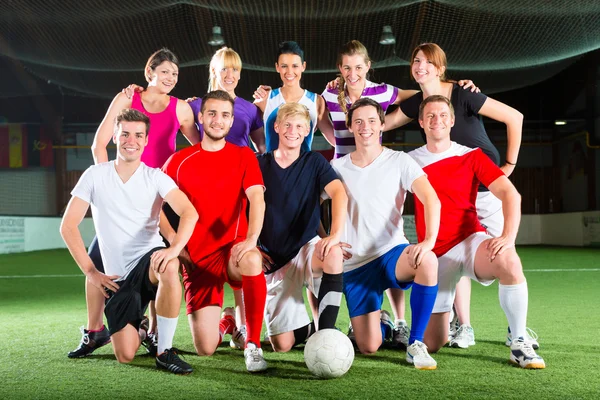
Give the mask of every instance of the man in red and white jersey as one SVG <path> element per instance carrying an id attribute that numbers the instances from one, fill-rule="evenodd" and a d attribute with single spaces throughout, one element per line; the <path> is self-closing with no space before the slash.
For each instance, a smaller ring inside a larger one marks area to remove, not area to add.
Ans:
<path id="1" fill-rule="evenodd" d="M 409 153 L 423 169 L 436 192 L 442 205 L 440 228 L 433 251 L 438 257 L 439 262 L 438 275 L 439 289 L 431 318 L 423 339 L 432 353 L 438 350 L 448 341 L 448 318 L 454 299 L 456 284 L 462 276 L 466 276 L 486 286 L 498 278 L 500 304 L 507 318 L 514 339 L 511 344 L 510 361 L 524 368 L 545 368 L 544 360 L 536 354 L 530 343 L 525 340 L 528 303 L 528 289 L 521 262 L 515 250 L 515 242 L 520 221 L 520 194 L 500 169 L 479 149 L 467 148 L 450 140 L 450 130 L 454 124 L 454 110 L 449 100 L 443 96 L 429 96 L 422 102 L 419 112 L 419 123 L 426 133 L 427 144 Z M 481 181 L 501 201 L 505 219 L 502 234 L 494 238 L 487 234 L 478 220 L 476 206 L 477 189 Z M 415 197 L 415 213 L 418 239 L 422 240 L 425 233 L 423 204 Z"/>

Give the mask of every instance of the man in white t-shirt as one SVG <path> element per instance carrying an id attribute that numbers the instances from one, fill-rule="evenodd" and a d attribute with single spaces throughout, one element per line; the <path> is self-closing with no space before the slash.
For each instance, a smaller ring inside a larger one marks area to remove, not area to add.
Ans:
<path id="1" fill-rule="evenodd" d="M 352 256 L 344 265 L 344 289 L 354 334 L 360 351 L 367 354 L 376 352 L 385 337 L 390 335 L 391 326 L 380 315 L 384 291 L 389 288 L 406 289 L 412 286 L 411 298 L 412 324 L 406 360 L 418 369 L 435 369 L 437 365 L 422 340 L 437 295 L 437 259 L 431 250 L 435 244 L 440 220 L 440 203 L 424 172 L 407 153 L 387 149 L 380 144 L 380 137 L 384 128 L 384 114 L 380 105 L 372 99 L 362 97 L 352 105 L 348 113 L 348 126 L 355 138 L 356 150 L 341 158 L 332 161 L 332 165 L 342 180 L 348 196 L 348 219 L 342 241 L 351 245 Z M 425 204 L 427 232 L 425 239 L 416 245 L 410 245 L 406 239 L 403 230 L 402 210 L 407 190 L 411 191 Z"/>
<path id="2" fill-rule="evenodd" d="M 105 312 L 115 355 L 119 362 L 126 363 L 132 361 L 146 333 L 139 326 L 149 302 L 155 299 L 159 334 L 156 366 L 178 374 L 188 374 L 193 371 L 190 365 L 181 360 L 172 345 L 179 314 L 182 291 L 179 275 L 179 262 L 177 257 L 191 236 L 198 214 L 183 192 L 179 190 L 171 178 L 158 169 L 148 167 L 139 159 L 148 142 L 149 118 L 134 109 L 124 109 L 117 115 L 113 140 L 117 146 L 117 158 L 112 161 L 91 166 L 83 174 L 74 189 L 62 221 L 60 232 L 75 261 L 91 283 L 103 292 L 106 298 Z M 98 272 L 86 251 L 78 226 L 84 217 L 90 205 L 106 273 Z M 169 248 L 165 248 L 159 233 L 159 214 L 164 199 L 181 218 L 177 235 Z"/>

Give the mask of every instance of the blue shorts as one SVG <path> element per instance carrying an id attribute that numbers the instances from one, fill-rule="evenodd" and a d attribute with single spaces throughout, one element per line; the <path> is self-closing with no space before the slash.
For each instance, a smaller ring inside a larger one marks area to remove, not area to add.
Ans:
<path id="1" fill-rule="evenodd" d="M 412 281 L 408 282 L 401 282 L 397 281 L 395 273 L 397 262 L 404 250 L 410 244 L 402 244 L 393 248 L 386 253 L 374 260 L 356 269 L 343 274 L 343 290 L 346 300 L 350 318 L 370 313 L 381 309 L 383 301 L 383 294 L 386 289 L 391 288 L 406 290 L 412 286 Z"/>

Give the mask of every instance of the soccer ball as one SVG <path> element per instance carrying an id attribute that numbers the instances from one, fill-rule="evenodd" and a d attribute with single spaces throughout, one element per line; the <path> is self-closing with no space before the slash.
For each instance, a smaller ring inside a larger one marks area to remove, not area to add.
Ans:
<path id="1" fill-rule="evenodd" d="M 345 374 L 351 367 L 354 357 L 354 348 L 349 338 L 341 332 L 335 329 L 324 329 L 318 331 L 308 339 L 304 349 L 304 356 L 306 365 L 311 372 L 318 377 L 327 379 L 339 377 Z"/>

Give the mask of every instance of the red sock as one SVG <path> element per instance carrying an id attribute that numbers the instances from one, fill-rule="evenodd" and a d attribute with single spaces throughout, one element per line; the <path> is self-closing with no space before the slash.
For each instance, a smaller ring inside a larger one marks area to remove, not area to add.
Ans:
<path id="1" fill-rule="evenodd" d="M 267 290 L 265 277 L 263 271 L 259 275 L 253 276 L 242 275 L 242 287 L 244 302 L 244 308 L 246 316 L 246 326 L 247 330 L 246 339 L 246 343 L 251 342 L 260 348 L 260 335 L 262 327 L 264 315 L 264 309 L 266 301 L 266 296 Z"/>
<path id="2" fill-rule="evenodd" d="M 232 316 L 228 315 L 227 315 L 221 319 L 219 323 L 219 331 L 220 339 L 222 342 L 224 335 L 232 333 L 235 327 L 235 320 Z"/>

